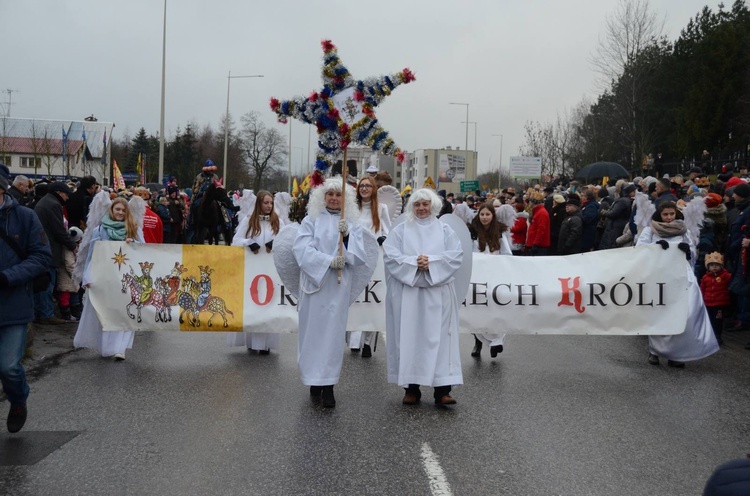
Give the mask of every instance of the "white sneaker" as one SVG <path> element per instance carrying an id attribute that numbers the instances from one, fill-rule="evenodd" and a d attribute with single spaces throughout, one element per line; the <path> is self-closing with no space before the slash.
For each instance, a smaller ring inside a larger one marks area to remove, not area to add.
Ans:
<path id="1" fill-rule="evenodd" d="M 123 353 L 118 353 L 114 355 L 115 362 L 116 361 L 124 361 L 125 359 L 125 354 Z"/>

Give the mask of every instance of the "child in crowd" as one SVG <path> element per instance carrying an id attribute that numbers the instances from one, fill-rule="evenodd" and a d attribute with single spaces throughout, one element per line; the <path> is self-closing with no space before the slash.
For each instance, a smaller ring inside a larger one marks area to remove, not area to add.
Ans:
<path id="1" fill-rule="evenodd" d="M 57 275 L 55 288 L 57 292 L 57 300 L 62 319 L 71 322 L 76 322 L 78 319 L 71 314 L 71 295 L 77 295 L 80 288 L 72 282 L 72 274 L 76 264 L 76 256 L 77 248 L 83 238 L 83 233 L 80 228 L 74 226 L 69 229 L 70 238 L 76 243 L 76 251 L 72 251 L 63 246 L 64 267 L 57 267 Z"/>
<path id="2" fill-rule="evenodd" d="M 723 261 L 723 256 L 717 252 L 709 253 L 705 258 L 705 263 L 707 270 L 706 274 L 702 277 L 700 286 L 709 317 L 714 333 L 719 344 L 723 344 L 722 338 L 723 318 L 731 303 L 729 288 L 731 278 L 731 274 L 724 268 Z"/>

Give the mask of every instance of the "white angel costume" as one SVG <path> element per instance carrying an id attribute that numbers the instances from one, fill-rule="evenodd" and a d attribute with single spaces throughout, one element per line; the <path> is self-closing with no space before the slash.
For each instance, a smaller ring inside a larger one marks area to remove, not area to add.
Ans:
<path id="1" fill-rule="evenodd" d="M 361 206 L 359 222 L 363 229 L 367 230 L 374 234 L 376 239 L 389 234 L 391 227 L 391 221 L 388 208 L 385 204 L 378 204 L 378 211 L 380 222 L 380 229 L 375 232 L 372 220 L 372 202 L 363 202 Z M 376 332 L 351 331 L 347 333 L 347 342 L 350 349 L 355 350 L 362 348 L 365 344 L 370 345 L 376 333 Z"/>
<path id="2" fill-rule="evenodd" d="M 94 309 L 88 298 L 84 305 L 82 313 L 74 339 L 74 348 L 87 348 L 95 350 L 103 357 L 118 355 L 124 355 L 125 351 L 132 348 L 134 340 L 135 331 L 103 331 L 102 326 Z M 87 220 L 87 227 L 79 251 L 76 268 L 73 275 L 74 283 L 79 281 L 85 286 L 91 283 L 90 265 L 94 243 L 100 240 L 106 241 L 111 240 L 106 230 L 101 224 L 102 218 L 107 215 L 111 202 L 108 191 L 99 192 L 92 202 Z M 130 210 L 138 225 L 138 232 L 135 242 L 145 243 L 142 229 L 143 217 L 145 210 L 145 202 L 139 197 L 134 196 L 130 201 Z"/>
<path id="3" fill-rule="evenodd" d="M 650 204 L 637 196 L 636 201 L 638 208 L 636 222 L 646 226 L 637 238 L 636 245 L 654 244 L 662 240 L 670 244 L 670 249 L 677 249 L 677 244 L 688 243 L 692 261 L 685 261 L 684 266 L 689 284 L 688 295 L 688 319 L 683 333 L 663 336 L 649 335 L 649 352 L 665 359 L 679 362 L 692 361 L 707 357 L 719 350 L 719 346 L 714 334 L 701 293 L 699 283 L 694 273 L 693 265 L 696 258 L 696 242 L 705 206 L 703 198 L 697 198 L 690 202 L 684 211 L 686 230 L 684 234 L 673 236 L 661 236 L 642 219 L 656 210 Z M 672 223 L 682 221 L 676 220 Z"/>
<path id="4" fill-rule="evenodd" d="M 386 322 L 388 367 L 388 382 L 406 387 L 412 384 L 436 387 L 463 384 L 459 348 L 459 305 L 461 301 L 457 296 L 454 284 L 454 275 L 461 266 L 463 258 L 463 249 L 459 237 L 451 227 L 437 219 L 434 214 L 425 219 L 412 218 L 412 213 L 406 214 L 409 218 L 395 227 L 383 245 L 385 267 L 387 274 Z M 425 271 L 417 269 L 417 259 L 418 255 L 427 255 L 429 259 L 429 269 Z"/>
<path id="5" fill-rule="evenodd" d="M 256 243 L 265 253 L 267 243 L 272 243 L 276 236 L 273 231 L 270 220 L 267 216 L 261 216 L 260 223 L 260 233 L 256 236 L 252 237 L 252 232 L 248 233 L 248 229 L 250 221 L 251 215 L 249 214 L 244 216 L 237 229 L 232 241 L 231 245 L 249 247 Z M 228 334 L 226 343 L 230 346 L 246 346 L 249 350 L 265 351 L 279 348 L 280 337 L 278 333 L 233 332 Z M 285 225 L 284 219 L 276 212 L 279 217 L 279 229 Z M 243 194 L 243 199 L 246 195 L 247 194 Z M 250 211 L 252 212 L 253 204 Z"/>
<path id="6" fill-rule="evenodd" d="M 489 246 L 485 246 L 484 252 L 479 250 L 479 244 L 478 240 L 473 240 L 473 253 L 483 253 L 493 255 L 508 255 L 512 256 L 512 251 L 511 247 L 512 241 L 511 235 L 509 230 L 502 233 L 500 240 L 500 251 L 490 251 Z M 485 333 L 481 334 L 478 333 L 473 335 L 486 346 L 504 346 L 506 334 L 489 334 Z"/>
<path id="7" fill-rule="evenodd" d="M 341 188 L 340 179 L 328 179 L 324 184 L 315 190 L 309 204 L 308 215 L 298 228 L 293 247 L 294 256 L 300 268 L 299 297 L 298 365 L 303 383 L 308 386 L 325 386 L 338 384 L 342 365 L 346 328 L 353 284 L 353 267 L 369 265 L 365 243 L 376 243 L 371 234 L 363 229 L 358 222 L 359 213 L 355 201 L 355 191 L 348 185 L 346 196 L 346 219 L 348 227 L 348 241 L 343 253 L 347 263 L 341 271 L 341 283 L 337 283 L 337 270 L 329 266 L 339 251 L 339 229 L 340 211 L 328 211 L 324 206 L 326 190 Z"/>

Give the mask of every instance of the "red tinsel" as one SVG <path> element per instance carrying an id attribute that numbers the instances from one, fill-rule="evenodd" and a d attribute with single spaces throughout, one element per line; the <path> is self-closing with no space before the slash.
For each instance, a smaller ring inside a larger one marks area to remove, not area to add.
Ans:
<path id="1" fill-rule="evenodd" d="M 350 131 L 348 124 L 344 123 L 342 123 L 339 127 L 339 132 L 341 135 L 348 136 Z"/>
<path id="2" fill-rule="evenodd" d="M 396 158 L 399 163 L 401 163 L 405 162 L 406 158 L 405 152 L 400 150 L 396 155 Z"/>
<path id="3" fill-rule="evenodd" d="M 321 42 L 321 46 L 324 52 L 327 53 L 331 51 L 336 49 L 335 45 L 330 41 L 332 40 L 322 40 Z"/>
<path id="4" fill-rule="evenodd" d="M 375 115 L 372 109 L 368 107 L 362 107 L 362 112 L 366 115 L 370 117 L 375 118 Z"/>
<path id="5" fill-rule="evenodd" d="M 276 98 L 271 98 L 270 101 L 270 108 L 274 111 L 278 111 L 278 110 L 280 106 L 280 101 Z"/>
<path id="6" fill-rule="evenodd" d="M 337 76 L 333 78 L 333 82 L 337 85 L 343 84 L 344 80 L 342 77 L 338 76 Z"/>
<path id="7" fill-rule="evenodd" d="M 318 100 L 319 96 L 317 92 L 313 91 L 308 97 L 309 101 L 314 102 Z"/>
<path id="8" fill-rule="evenodd" d="M 354 94 L 354 97 L 355 101 L 360 102 L 364 100 L 365 98 L 364 93 L 360 90 L 356 90 Z"/>
<path id="9" fill-rule="evenodd" d="M 317 169 L 312 173 L 310 183 L 311 183 L 311 187 L 314 188 L 323 184 L 325 180 L 323 174 Z"/>
<path id="10" fill-rule="evenodd" d="M 316 122 L 316 125 L 318 134 L 320 134 L 324 132 L 325 130 L 324 126 L 319 122 Z"/>
<path id="11" fill-rule="evenodd" d="M 408 83 L 416 80 L 414 73 L 408 68 L 404 68 L 402 72 L 403 77 L 404 79 L 404 83 Z"/>
<path id="12" fill-rule="evenodd" d="M 335 108 L 331 109 L 330 109 L 328 113 L 328 116 L 333 119 L 338 119 L 339 115 L 339 111 Z"/>
<path id="13" fill-rule="evenodd" d="M 340 146 L 342 150 L 346 150 L 351 141 L 348 137 L 340 140 Z"/>

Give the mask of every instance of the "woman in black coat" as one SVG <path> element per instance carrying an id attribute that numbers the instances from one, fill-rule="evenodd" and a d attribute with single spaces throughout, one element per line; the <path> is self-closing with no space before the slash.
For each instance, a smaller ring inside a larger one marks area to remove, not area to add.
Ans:
<path id="1" fill-rule="evenodd" d="M 605 229 L 599 246 L 599 250 L 617 248 L 616 240 L 622 233 L 626 224 L 629 222 L 631 211 L 632 202 L 636 189 L 634 185 L 630 184 L 623 189 L 622 196 L 615 201 L 612 206 L 604 215 L 607 220 Z"/>

